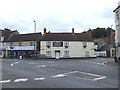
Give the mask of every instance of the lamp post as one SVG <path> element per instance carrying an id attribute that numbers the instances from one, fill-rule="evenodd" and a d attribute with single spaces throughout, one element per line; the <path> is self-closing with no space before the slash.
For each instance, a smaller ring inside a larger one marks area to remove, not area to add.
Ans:
<path id="1" fill-rule="evenodd" d="M 36 23 L 34 19 L 34 33 L 36 33 Z M 35 40 L 34 42 L 34 52 L 35 50 Z"/>

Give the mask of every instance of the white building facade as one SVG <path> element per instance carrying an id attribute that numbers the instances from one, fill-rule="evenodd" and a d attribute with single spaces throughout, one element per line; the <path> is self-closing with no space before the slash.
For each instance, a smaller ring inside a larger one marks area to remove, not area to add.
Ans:
<path id="1" fill-rule="evenodd" d="M 47 59 L 48 58 L 73 58 L 88 57 L 95 57 L 94 52 L 94 43 L 92 42 L 85 42 L 75 41 L 41 41 L 41 50 L 40 54 L 43 55 L 45 55 Z M 49 45 L 48 46 L 48 42 L 51 44 Z M 55 45 L 53 44 L 58 43 Z M 86 45 L 83 44 L 86 43 Z M 66 44 L 67 42 L 67 46 Z"/>
<path id="2" fill-rule="evenodd" d="M 80 34 L 82 33 L 74 33 L 74 29 L 73 28 L 72 33 L 46 33 L 46 31 L 45 29 L 44 34 L 41 40 L 40 45 L 40 55 L 43 56 L 45 57 L 43 58 L 57 58 L 55 59 L 64 58 L 81 58 L 96 57 L 96 55 L 94 55 L 94 43 L 91 39 L 91 38 L 88 33 L 83 34 L 85 33 Z"/>

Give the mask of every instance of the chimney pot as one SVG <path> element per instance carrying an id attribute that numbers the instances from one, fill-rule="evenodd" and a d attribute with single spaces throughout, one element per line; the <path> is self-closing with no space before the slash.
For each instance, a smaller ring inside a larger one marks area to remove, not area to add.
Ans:
<path id="1" fill-rule="evenodd" d="M 44 35 L 46 32 L 46 28 L 44 28 Z"/>
<path id="2" fill-rule="evenodd" d="M 74 34 L 74 28 L 72 28 L 72 34 Z"/>

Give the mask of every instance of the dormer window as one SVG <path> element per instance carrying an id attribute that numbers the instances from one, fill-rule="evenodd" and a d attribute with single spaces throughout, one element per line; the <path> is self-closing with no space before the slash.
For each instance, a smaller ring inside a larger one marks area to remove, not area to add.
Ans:
<path id="1" fill-rule="evenodd" d="M 47 47 L 50 47 L 51 45 L 51 41 L 47 41 L 46 44 Z"/>
<path id="2" fill-rule="evenodd" d="M 87 46 L 87 42 L 82 42 L 83 47 L 86 48 Z"/>
<path id="3" fill-rule="evenodd" d="M 64 46 L 67 48 L 69 46 L 69 42 L 68 41 L 64 41 Z"/>

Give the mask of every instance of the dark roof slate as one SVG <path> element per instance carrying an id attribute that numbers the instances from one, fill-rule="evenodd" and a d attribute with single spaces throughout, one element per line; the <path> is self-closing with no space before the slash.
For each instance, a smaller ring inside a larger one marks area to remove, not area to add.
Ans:
<path id="1" fill-rule="evenodd" d="M 90 37 L 89 33 L 73 33 L 75 34 L 71 33 L 47 33 L 45 34 L 44 34 L 41 40 L 42 41 L 89 41 L 89 42 L 93 41 L 91 35 Z"/>
<path id="2" fill-rule="evenodd" d="M 27 34 L 22 34 L 14 35 L 7 41 L 5 42 L 14 42 L 27 41 L 38 41 L 36 40 L 41 39 L 42 35 L 41 33 L 31 33 Z"/>

